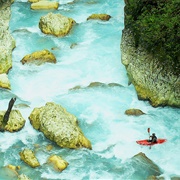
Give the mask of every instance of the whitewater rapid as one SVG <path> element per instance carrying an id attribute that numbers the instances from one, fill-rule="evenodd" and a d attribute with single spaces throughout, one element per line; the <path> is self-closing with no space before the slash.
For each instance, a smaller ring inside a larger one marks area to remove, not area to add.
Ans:
<path id="1" fill-rule="evenodd" d="M 125 68 L 121 63 L 121 59 L 120 44 L 122 31 L 124 27 L 124 5 L 123 1 L 117 0 L 102 0 L 90 1 L 82 0 L 69 4 L 70 0 L 59 1 L 60 5 L 58 10 L 39 10 L 35 11 L 30 9 L 30 3 L 24 0 L 15 0 L 11 7 L 12 13 L 10 24 L 10 31 L 16 41 L 16 47 L 13 52 L 13 67 L 8 74 L 11 84 L 11 91 L 0 89 L 0 110 L 6 110 L 8 103 L 12 96 L 18 96 L 16 105 L 24 103 L 30 107 L 18 108 L 26 121 L 25 127 L 21 131 L 14 133 L 0 133 L 0 149 L 1 167 L 11 164 L 22 166 L 20 172 L 24 173 L 34 180 L 47 179 L 81 179 L 85 180 L 90 179 L 122 179 L 143 180 L 144 178 L 140 172 L 138 176 L 134 174 L 134 168 L 126 165 L 127 160 L 138 153 L 143 152 L 163 170 L 163 174 L 166 179 L 170 179 L 171 176 L 180 176 L 179 166 L 180 158 L 180 112 L 178 108 L 164 107 L 153 108 L 147 101 L 139 101 L 133 85 L 128 86 L 128 80 Z M 86 137 L 91 141 L 93 150 L 83 149 L 79 150 L 63 149 L 46 139 L 43 134 L 33 129 L 29 122 L 28 117 L 35 107 L 44 106 L 46 102 L 52 101 L 60 104 L 77 117 L 81 128 Z M 38 23 L 41 16 L 49 12 L 58 13 L 74 19 L 77 23 L 68 36 L 61 38 L 42 34 L 38 27 Z M 41 66 L 29 65 L 23 65 L 19 62 L 24 56 L 31 53 L 43 49 L 47 49 L 54 53 L 57 59 L 57 63 L 53 64 L 47 63 Z M 26 147 L 35 149 L 37 157 L 42 165 L 40 168 L 32 169 L 20 161 L 18 153 Z M 44 164 L 47 158 L 51 154 L 56 154 L 62 156 L 69 164 L 68 168 L 60 173 L 54 171 Z M 134 141 L 148 138 L 147 128 L 149 127 L 160 138 L 166 138 L 167 142 L 161 145 L 154 146 L 152 149 L 140 146 Z M 86 21 L 87 17 L 94 13 L 105 13 L 113 16 L 109 21 L 105 22 L 95 20 Z M 123 112 L 130 108 L 140 109 L 146 114 L 138 117 L 128 116 Z M 3 170 L 0 170 L 0 180 L 8 180 L 13 178 L 5 175 Z M 88 87 L 91 82 L 101 82 L 106 86 Z M 52 143 L 54 149 L 49 152 L 45 151 L 45 146 Z M 109 83 L 116 83 L 116 86 L 108 86 Z M 77 44 L 74 48 L 70 48 L 72 44 Z M 78 85 L 81 89 L 72 89 Z M 39 144 L 38 148 L 34 145 Z"/>

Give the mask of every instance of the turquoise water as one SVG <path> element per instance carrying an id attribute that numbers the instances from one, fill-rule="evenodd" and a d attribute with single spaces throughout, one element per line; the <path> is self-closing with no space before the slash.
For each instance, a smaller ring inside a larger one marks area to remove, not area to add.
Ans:
<path id="1" fill-rule="evenodd" d="M 24 173 L 34 180 L 46 179 L 50 180 L 61 179 L 73 179 L 77 180 L 98 179 L 111 179 L 144 180 L 149 173 L 145 171 L 137 171 L 138 167 L 134 167 L 129 159 L 139 152 L 143 152 L 163 170 L 163 176 L 168 179 L 173 176 L 180 176 L 179 166 L 180 158 L 180 124 L 180 113 L 179 109 L 167 107 L 152 108 L 148 102 L 138 100 L 136 93 L 132 85 L 128 86 L 128 80 L 124 66 L 121 63 L 120 43 L 124 20 L 124 5 L 123 1 L 117 0 L 79 0 L 72 4 L 68 4 L 70 0 L 59 1 L 60 5 L 58 10 L 42 11 L 34 11 L 30 9 L 30 2 L 16 0 L 12 7 L 12 14 L 10 24 L 10 30 L 16 41 L 16 47 L 13 52 L 13 67 L 8 74 L 11 84 L 11 91 L 0 89 L 0 110 L 6 110 L 8 103 L 12 96 L 18 96 L 15 105 L 22 103 L 28 104 L 30 108 L 18 108 L 26 121 L 25 127 L 21 131 L 14 133 L 0 133 L 0 167 L 10 164 L 22 166 L 19 173 Z M 92 150 L 82 149 L 78 150 L 62 149 L 44 137 L 43 134 L 33 129 L 29 122 L 28 117 L 34 108 L 43 106 L 50 101 L 63 105 L 67 110 L 78 118 L 80 126 L 85 135 L 92 143 Z M 58 13 L 73 18 L 77 23 L 67 37 L 59 38 L 42 34 L 38 27 L 38 23 L 41 16 L 49 12 Z M 51 64 L 48 63 L 41 66 L 29 65 L 23 65 L 19 62 L 25 55 L 45 48 L 54 53 L 57 59 L 57 64 Z M 147 128 L 151 127 L 151 132 L 155 132 L 159 138 L 166 138 L 169 140 L 164 144 L 155 146 L 151 149 L 137 145 L 135 141 L 139 139 L 144 139 L 148 138 Z M 30 148 L 35 151 L 41 167 L 33 169 L 24 164 L 19 158 L 19 152 L 26 147 Z M 69 166 L 61 173 L 56 172 L 44 163 L 51 153 L 59 155 L 69 162 Z M 97 21 L 86 21 L 87 17 L 94 13 L 104 13 L 109 14 L 113 17 L 107 22 Z M 147 114 L 137 117 L 131 117 L 124 114 L 125 110 L 131 108 L 138 108 Z M 0 180 L 12 180 L 17 178 L 2 168 L 1 168 L 0 173 Z M 91 82 L 100 82 L 105 84 L 114 83 L 119 84 L 115 86 L 87 87 Z M 46 151 L 46 146 L 51 143 L 54 148 L 50 151 Z M 77 86 L 83 87 L 75 90 L 72 89 Z M 70 48 L 73 43 L 77 44 L 74 48 Z M 38 148 L 35 144 L 39 144 Z"/>

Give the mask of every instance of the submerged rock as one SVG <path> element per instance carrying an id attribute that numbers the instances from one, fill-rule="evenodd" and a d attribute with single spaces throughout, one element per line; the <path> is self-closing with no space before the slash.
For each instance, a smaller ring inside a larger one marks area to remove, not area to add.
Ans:
<path id="1" fill-rule="evenodd" d="M 59 156 L 55 155 L 51 155 L 48 159 L 47 163 L 52 163 L 55 169 L 59 171 L 63 171 L 69 164 L 68 162 L 64 160 Z"/>
<path id="2" fill-rule="evenodd" d="M 10 131 L 8 132 L 13 132 L 21 130 L 24 126 L 25 124 L 25 120 L 22 116 L 19 110 L 12 110 L 10 114 L 9 119 L 6 126 L 5 125 L 5 130 Z M 4 113 L 5 115 L 6 111 L 0 111 L 0 127 L 3 121 Z"/>
<path id="3" fill-rule="evenodd" d="M 35 2 L 31 4 L 31 9 L 35 10 L 46 9 L 58 9 L 59 3 L 58 2 L 48 1 L 37 1 L 39 2 Z"/>
<path id="4" fill-rule="evenodd" d="M 24 149 L 23 151 L 19 153 L 20 157 L 20 159 L 30 166 L 34 168 L 40 166 L 40 164 L 35 155 L 33 151 L 29 149 Z"/>
<path id="5" fill-rule="evenodd" d="M 20 170 L 20 166 L 15 166 L 10 164 L 5 167 L 10 168 L 8 169 L 12 170 L 12 172 L 14 172 L 17 176 L 18 174 L 18 170 Z"/>
<path id="6" fill-rule="evenodd" d="M 128 115 L 132 115 L 137 116 L 145 114 L 144 112 L 143 112 L 139 109 L 129 109 L 125 111 L 125 114 Z"/>
<path id="7" fill-rule="evenodd" d="M 46 62 L 52 63 L 56 63 L 56 59 L 54 55 L 54 54 L 49 51 L 45 49 L 45 50 L 33 52 L 34 53 L 24 56 L 22 60 L 21 59 L 22 64 L 29 63 L 33 63 L 37 65 L 40 65 Z"/>
<path id="8" fill-rule="evenodd" d="M 84 147 L 87 148 L 92 149 L 91 144 L 89 140 L 84 136 L 82 131 L 81 130 L 78 125 L 77 118 L 73 115 L 68 112 L 61 106 L 52 102 L 48 102 L 44 107 L 36 108 L 35 107 L 29 117 L 31 123 L 34 128 L 44 133 L 45 136 L 49 139 L 57 143 L 60 147 L 71 148 L 75 148 L 75 149 Z"/>
<path id="9" fill-rule="evenodd" d="M 107 14 L 94 14 L 90 15 L 87 19 L 87 20 L 92 19 L 100 20 L 107 21 L 111 18 L 111 16 Z"/>
<path id="10" fill-rule="evenodd" d="M 53 36 L 58 36 L 62 37 L 67 35 L 70 31 L 73 26 L 73 24 L 76 22 L 71 18 L 69 18 L 64 16 L 60 14 L 54 14 L 50 12 L 46 15 L 41 17 L 39 23 L 39 27 L 43 33 L 48 34 L 55 35 Z"/>
<path id="11" fill-rule="evenodd" d="M 144 177 L 144 179 L 145 179 L 150 176 L 152 175 L 154 176 L 158 176 L 162 174 L 162 172 L 160 168 L 151 160 L 143 153 L 141 152 L 131 158 L 132 161 L 131 164 L 134 168 L 135 170 L 134 174 L 137 174 L 137 176 Z"/>
<path id="12" fill-rule="evenodd" d="M 2 73 L 4 74 L 0 74 L 0 87 L 8 89 L 11 89 L 10 84 L 10 82 L 6 73 Z"/>

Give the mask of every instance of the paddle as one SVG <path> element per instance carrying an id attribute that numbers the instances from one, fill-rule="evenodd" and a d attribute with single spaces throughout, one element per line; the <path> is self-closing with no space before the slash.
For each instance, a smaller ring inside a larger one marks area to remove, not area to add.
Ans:
<path id="1" fill-rule="evenodd" d="M 147 130 L 149 134 L 149 142 L 150 140 L 150 128 L 147 129 Z M 151 145 L 150 146 L 149 149 L 151 149 Z M 153 142 L 150 143 L 151 144 Z"/>

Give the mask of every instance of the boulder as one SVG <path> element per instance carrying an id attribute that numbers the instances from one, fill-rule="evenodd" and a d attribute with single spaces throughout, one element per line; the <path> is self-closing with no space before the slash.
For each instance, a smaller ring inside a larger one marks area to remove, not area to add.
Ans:
<path id="1" fill-rule="evenodd" d="M 45 49 L 45 50 L 33 52 L 32 54 L 29 54 L 23 57 L 22 61 L 21 59 L 22 64 L 28 63 L 32 63 L 38 65 L 40 65 L 46 62 L 52 63 L 56 63 L 56 59 L 54 55 L 54 54 L 49 51 Z"/>
<path id="2" fill-rule="evenodd" d="M 20 159 L 33 168 L 40 166 L 40 164 L 35 155 L 33 151 L 29 149 L 24 149 L 23 151 L 19 153 L 20 157 Z"/>
<path id="3" fill-rule="evenodd" d="M 107 14 L 94 14 L 90 15 L 87 19 L 88 20 L 92 19 L 96 20 L 100 20 L 107 21 L 111 18 L 111 16 Z"/>
<path id="4" fill-rule="evenodd" d="M 41 10 L 52 9 L 58 9 L 59 3 L 58 2 L 48 1 L 38 1 L 40 2 L 35 2 L 31 4 L 31 9 L 36 10 L 40 10 L 43 9 Z"/>
<path id="5" fill-rule="evenodd" d="M 5 130 L 11 132 L 19 131 L 20 130 L 24 127 L 25 123 L 25 119 L 22 116 L 19 110 L 11 110 L 11 112 L 9 118 L 9 119 L 6 126 L 5 125 Z M 5 111 L 0 111 L 0 126 L 2 125 L 4 114 L 7 112 Z"/>
<path id="6" fill-rule="evenodd" d="M 29 117 L 31 123 L 34 128 L 44 133 L 45 136 L 49 139 L 57 143 L 60 147 L 69 148 L 75 148 L 75 149 L 84 147 L 87 148 L 92 149 L 91 144 L 89 140 L 84 136 L 82 131 L 81 130 L 78 125 L 77 118 L 73 115 L 66 111 L 66 109 L 59 105 L 52 102 L 48 102 L 45 106 L 39 108 L 35 108 L 32 112 Z"/>
<path id="7" fill-rule="evenodd" d="M 4 74 L 0 74 L 0 87 L 2 88 L 11 89 L 10 84 L 8 77 L 6 73 L 2 73 Z"/>
<path id="8" fill-rule="evenodd" d="M 162 170 L 151 160 L 143 153 L 141 152 L 137 154 L 131 158 L 131 164 L 134 168 L 135 170 L 134 175 L 141 177 L 144 177 L 144 179 L 148 178 L 148 177 L 153 175 L 154 176 L 160 176 L 162 174 Z"/>
<path id="9" fill-rule="evenodd" d="M 132 115 L 137 116 L 145 114 L 144 112 L 143 112 L 139 109 L 129 109 L 125 111 L 125 114 L 128 115 Z"/>
<path id="10" fill-rule="evenodd" d="M 63 171 L 69 164 L 68 162 L 64 160 L 59 156 L 55 155 L 51 155 L 48 159 L 47 163 L 52 163 L 55 169 L 59 171 Z"/>
<path id="11" fill-rule="evenodd" d="M 46 15 L 41 17 L 39 23 L 39 27 L 43 33 L 61 37 L 65 36 L 69 33 L 75 22 L 72 18 L 69 18 L 64 16 L 60 14 L 54 14 L 50 12 Z"/>
<path id="12" fill-rule="evenodd" d="M 17 180 L 32 180 L 30 178 L 23 174 L 19 175 Z"/>

